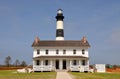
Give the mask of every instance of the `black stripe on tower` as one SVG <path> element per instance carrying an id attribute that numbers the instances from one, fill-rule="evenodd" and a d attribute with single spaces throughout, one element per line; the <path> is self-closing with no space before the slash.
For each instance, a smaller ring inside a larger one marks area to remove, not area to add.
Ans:
<path id="1" fill-rule="evenodd" d="M 56 17 L 57 22 L 59 20 L 63 21 L 64 17 L 62 13 L 58 13 Z"/>
<path id="2" fill-rule="evenodd" d="M 64 37 L 64 33 L 63 29 L 57 29 L 56 32 L 56 37 Z"/>

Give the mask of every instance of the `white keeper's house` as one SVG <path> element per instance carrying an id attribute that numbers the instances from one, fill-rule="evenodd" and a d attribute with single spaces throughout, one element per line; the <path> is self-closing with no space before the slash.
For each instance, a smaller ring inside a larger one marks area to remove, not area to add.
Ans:
<path id="1" fill-rule="evenodd" d="M 64 35 L 63 18 L 64 20 L 63 12 L 60 8 L 57 12 L 56 21 L 56 40 L 40 40 L 37 36 L 35 39 L 32 45 L 33 49 L 34 49 L 33 54 L 33 70 L 36 71 L 53 71 L 60 70 L 73 71 L 77 71 L 84 72 L 89 70 L 89 54 L 88 50 L 90 46 L 86 38 L 86 37 L 82 36 L 84 37 L 80 40 L 64 40 Z"/>

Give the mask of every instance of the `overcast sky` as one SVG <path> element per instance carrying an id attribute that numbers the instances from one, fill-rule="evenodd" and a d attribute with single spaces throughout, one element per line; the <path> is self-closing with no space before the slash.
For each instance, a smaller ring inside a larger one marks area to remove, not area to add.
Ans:
<path id="1" fill-rule="evenodd" d="M 79 40 L 84 36 L 86 36 L 91 46 L 89 50 L 90 60 L 90 64 L 100 63 L 111 64 L 120 64 L 120 0 L 0 0 L 0 64 L 4 64 L 5 57 L 7 56 L 11 56 L 13 62 L 17 59 L 21 60 L 19 61 L 25 60 L 29 65 L 32 61 L 33 50 L 31 46 L 36 36 L 37 36 L 42 40 L 55 40 L 56 24 L 56 20 L 55 18 L 57 10 L 60 8 L 63 10 L 63 15 L 65 16 L 64 23 L 65 40 Z"/>

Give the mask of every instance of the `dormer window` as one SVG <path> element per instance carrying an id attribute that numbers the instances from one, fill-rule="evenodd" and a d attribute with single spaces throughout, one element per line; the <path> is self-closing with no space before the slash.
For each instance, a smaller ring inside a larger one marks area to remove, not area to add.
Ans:
<path id="1" fill-rule="evenodd" d="M 83 54 L 85 54 L 85 50 L 83 48 L 82 53 Z"/>
<path id="2" fill-rule="evenodd" d="M 46 54 L 48 54 L 48 50 L 46 50 Z"/>
<path id="3" fill-rule="evenodd" d="M 76 54 L 76 50 L 74 48 L 73 53 L 74 54 Z"/>
<path id="4" fill-rule="evenodd" d="M 40 54 L 40 50 L 37 50 L 37 54 Z"/>

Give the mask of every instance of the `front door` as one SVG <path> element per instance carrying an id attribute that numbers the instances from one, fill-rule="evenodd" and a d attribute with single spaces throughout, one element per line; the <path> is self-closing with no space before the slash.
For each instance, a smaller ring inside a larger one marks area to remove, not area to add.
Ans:
<path id="1" fill-rule="evenodd" d="M 56 60 L 56 69 L 59 69 L 59 60 Z"/>
<path id="2" fill-rule="evenodd" d="M 66 69 L 66 60 L 63 60 L 63 69 Z"/>

